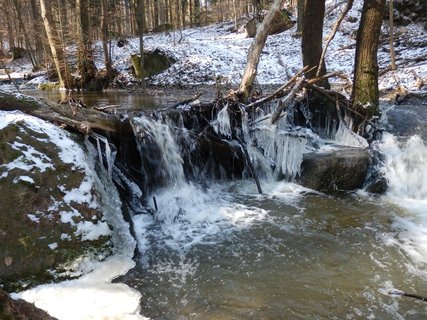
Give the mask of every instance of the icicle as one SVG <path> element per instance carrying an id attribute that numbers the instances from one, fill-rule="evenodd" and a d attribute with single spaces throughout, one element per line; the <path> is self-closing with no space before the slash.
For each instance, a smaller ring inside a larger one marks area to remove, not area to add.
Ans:
<path id="1" fill-rule="evenodd" d="M 88 135 L 96 141 L 96 147 L 98 154 L 99 162 L 101 166 L 105 169 L 107 170 L 108 175 L 111 179 L 112 175 L 112 170 L 114 163 L 116 155 L 116 151 L 112 149 L 110 144 L 107 138 L 99 134 L 92 132 Z M 102 148 L 102 147 L 104 147 L 104 154 Z M 105 157 L 105 163 L 104 162 L 104 155 Z M 102 142 L 103 146 L 101 144 Z M 106 169 L 105 166 L 106 163 Z"/>
<path id="2" fill-rule="evenodd" d="M 213 127 L 216 133 L 230 138 L 232 137 L 232 133 L 230 120 L 228 112 L 228 104 L 226 104 L 223 109 L 221 109 L 217 116 L 217 122 L 213 123 Z"/>
<path id="3" fill-rule="evenodd" d="M 352 127 L 352 120 L 351 118 L 346 116 L 343 120 L 344 120 L 344 122 L 340 120 L 339 126 L 337 131 L 335 135 L 335 140 L 338 142 L 336 143 L 346 146 L 364 148 L 364 149 L 369 147 L 369 144 L 366 139 L 355 133 L 348 127 Z"/>

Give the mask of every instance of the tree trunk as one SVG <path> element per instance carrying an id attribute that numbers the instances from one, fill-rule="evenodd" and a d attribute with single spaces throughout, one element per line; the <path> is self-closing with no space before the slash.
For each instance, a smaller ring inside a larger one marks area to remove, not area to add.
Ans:
<path id="1" fill-rule="evenodd" d="M 194 24 L 196 27 L 200 26 L 200 0 L 194 0 Z"/>
<path id="2" fill-rule="evenodd" d="M 390 54 L 391 66 L 391 70 L 396 70 L 397 68 L 395 59 L 394 42 L 394 17 L 393 0 L 389 0 L 389 38 Z"/>
<path id="3" fill-rule="evenodd" d="M 60 87 L 63 87 L 67 89 L 72 89 L 72 79 L 69 70 L 67 62 L 65 59 L 64 54 L 62 47 L 58 42 L 58 36 L 55 31 L 52 21 L 52 8 L 49 0 L 39 0 L 40 2 L 41 14 L 44 26 L 48 39 L 49 45 L 52 55 L 53 60 L 59 77 Z"/>
<path id="4" fill-rule="evenodd" d="M 302 32 L 302 28 L 304 12 L 304 8 L 305 0 L 297 0 L 297 28 L 296 32 L 300 35 Z"/>
<path id="5" fill-rule="evenodd" d="M 194 17 L 193 16 L 193 0 L 188 0 L 189 22 L 190 28 L 194 27 L 193 26 Z"/>
<path id="6" fill-rule="evenodd" d="M 10 49 L 13 47 L 15 47 L 15 42 L 13 26 L 11 19 L 11 15 L 10 14 L 9 9 L 6 2 L 4 2 L 3 5 L 3 9 L 4 15 L 6 18 L 7 31 L 9 48 Z"/>
<path id="7" fill-rule="evenodd" d="M 114 76 L 112 67 L 112 63 L 110 53 L 108 46 L 109 36 L 108 24 L 109 18 L 109 13 L 108 0 L 101 0 L 101 32 L 103 52 L 105 65 L 107 73 L 108 80 L 112 80 Z"/>
<path id="8" fill-rule="evenodd" d="M 42 30 L 39 21 L 39 11 L 36 2 L 36 0 L 30 0 L 31 10 L 30 9 L 32 20 L 33 34 L 35 45 L 36 51 L 35 53 L 36 59 L 39 63 L 43 60 L 44 52 L 43 43 Z"/>
<path id="9" fill-rule="evenodd" d="M 78 60 L 78 69 L 81 79 L 81 87 L 90 91 L 96 91 L 101 89 L 98 84 L 93 82 L 96 78 L 97 69 L 94 63 L 93 56 L 93 51 L 90 34 L 89 7 L 88 1 L 84 0 L 77 0 L 76 4 L 78 12 L 79 45 Z"/>
<path id="10" fill-rule="evenodd" d="M 301 41 L 302 49 L 303 66 L 309 66 L 309 71 L 305 74 L 307 79 L 315 78 L 322 53 L 323 24 L 325 9 L 325 0 L 305 0 L 304 11 L 302 26 L 302 37 Z M 323 87 L 329 89 L 330 87 L 327 79 L 325 79 L 317 84 Z M 326 67 L 324 61 L 320 68 L 319 76 L 326 74 Z"/>
<path id="11" fill-rule="evenodd" d="M 269 11 L 264 18 L 263 22 L 258 26 L 256 34 L 249 49 L 247 57 L 247 63 L 240 83 L 239 90 L 239 94 L 242 100 L 246 102 L 248 99 L 252 90 L 252 87 L 256 77 L 257 72 L 257 68 L 259 63 L 261 52 L 265 44 L 268 34 L 270 26 L 276 16 L 277 12 L 280 11 L 281 7 L 285 0 L 275 0 L 271 7 Z"/>
<path id="12" fill-rule="evenodd" d="M 140 60 L 141 80 L 141 84 L 144 89 L 145 87 L 145 78 L 144 76 L 145 72 L 144 61 L 145 63 L 144 50 L 143 36 L 144 34 L 144 16 L 145 18 L 144 9 L 144 0 L 137 0 L 137 14 L 136 12 L 137 17 L 139 38 L 140 52 Z"/>
<path id="13" fill-rule="evenodd" d="M 32 51 L 31 43 L 24 22 L 23 24 L 21 6 L 18 0 L 13 0 L 13 3 L 16 11 L 18 22 L 24 36 L 28 56 L 32 64 L 33 68 L 36 68 L 37 64 L 37 63 L 34 58 Z"/>
<path id="14" fill-rule="evenodd" d="M 355 61 L 352 97 L 352 103 L 354 108 L 364 107 L 368 119 L 379 112 L 378 65 L 377 54 L 379 39 L 382 22 L 385 6 L 385 0 L 365 0 L 363 6 L 362 15 L 357 35 L 357 42 Z"/>

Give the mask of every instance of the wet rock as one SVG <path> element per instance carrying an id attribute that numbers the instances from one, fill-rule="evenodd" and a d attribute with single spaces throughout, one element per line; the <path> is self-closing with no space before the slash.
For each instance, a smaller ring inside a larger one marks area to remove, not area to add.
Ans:
<path id="1" fill-rule="evenodd" d="M 367 192 L 379 194 L 383 194 L 387 191 L 388 187 L 387 179 L 386 178 L 382 176 L 377 176 L 379 177 L 373 177 L 368 183 L 365 189 Z"/>
<path id="2" fill-rule="evenodd" d="M 48 281 L 60 272 L 68 270 L 69 264 L 78 258 L 95 255 L 101 259 L 111 253 L 110 228 L 104 217 L 105 207 L 97 178 L 82 149 L 67 133 L 52 125 L 41 120 L 15 112 L 0 112 L 0 281 L 6 290 L 17 290 L 23 285 L 34 285 Z"/>
<path id="3" fill-rule="evenodd" d="M 305 154 L 301 167 L 301 176 L 298 182 L 303 186 L 326 193 L 332 193 L 338 191 L 343 191 L 354 190 L 362 187 L 366 176 L 370 159 L 368 151 L 357 148 L 341 148 L 325 153 L 311 153 Z"/>
<path id="4" fill-rule="evenodd" d="M 10 297 L 5 291 L 0 290 L 0 319 L 5 320 L 55 320 L 56 318 L 51 317 L 48 313 L 21 299 L 15 300 Z"/>

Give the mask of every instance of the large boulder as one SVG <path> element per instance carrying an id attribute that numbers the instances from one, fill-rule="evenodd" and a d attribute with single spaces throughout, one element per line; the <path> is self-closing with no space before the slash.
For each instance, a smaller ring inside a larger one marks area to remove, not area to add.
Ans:
<path id="1" fill-rule="evenodd" d="M 370 159 L 368 151 L 360 148 L 341 147 L 341 148 L 322 153 L 316 152 L 305 154 L 301 166 L 301 176 L 298 181 L 303 186 L 326 193 L 333 193 L 337 191 L 347 191 L 362 188 L 366 177 Z"/>
<path id="2" fill-rule="evenodd" d="M 144 52 L 144 72 L 141 72 L 140 63 L 141 60 L 140 55 L 135 54 L 131 55 L 131 60 L 132 66 L 134 73 L 137 78 L 142 78 L 142 74 L 145 77 L 150 77 L 154 75 L 158 74 L 164 71 L 169 68 L 172 64 L 176 62 L 173 58 L 169 57 L 158 49 L 156 49 L 151 52 Z"/>
<path id="3" fill-rule="evenodd" d="M 65 271 L 72 271 L 71 263 L 84 257 L 93 256 L 101 260 L 111 253 L 111 228 L 105 217 L 107 202 L 98 177 L 93 169 L 94 165 L 75 138 L 60 128 L 36 118 L 17 112 L 8 112 L 0 111 L 0 282 L 6 290 L 16 290 L 22 285 L 29 286 L 44 282 Z"/>

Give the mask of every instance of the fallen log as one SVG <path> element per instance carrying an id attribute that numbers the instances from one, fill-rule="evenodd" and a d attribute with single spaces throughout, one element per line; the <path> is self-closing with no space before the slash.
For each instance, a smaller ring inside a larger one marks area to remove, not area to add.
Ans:
<path id="1" fill-rule="evenodd" d="M 92 131 L 98 131 L 102 133 L 132 133 L 132 129 L 128 121 L 122 120 L 119 115 L 103 113 L 94 109 L 86 108 L 75 108 L 67 104 L 52 105 L 35 99 L 29 96 L 23 95 L 17 95 L 0 91 L 0 110 L 9 111 L 20 111 L 58 125 L 68 127 L 73 130 L 83 134 L 87 134 Z"/>

